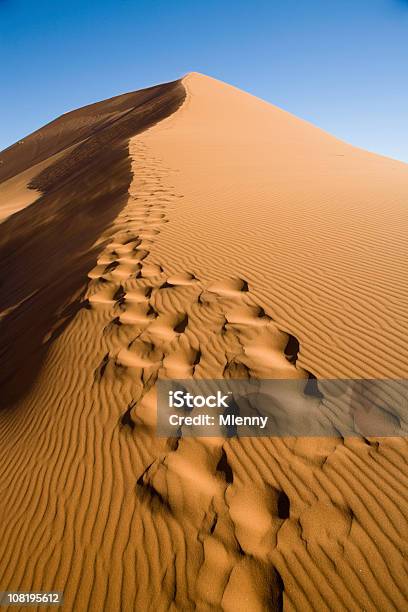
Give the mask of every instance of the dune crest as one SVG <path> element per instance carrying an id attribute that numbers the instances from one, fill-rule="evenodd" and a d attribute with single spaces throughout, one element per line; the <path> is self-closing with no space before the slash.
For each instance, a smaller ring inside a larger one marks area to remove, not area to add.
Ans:
<path id="1" fill-rule="evenodd" d="M 350 610 L 405 610 L 408 597 L 403 561 L 407 551 L 407 486 L 405 468 L 406 440 L 235 438 L 156 438 L 156 382 L 158 378 L 306 378 L 315 376 L 404 376 L 407 286 L 402 282 L 408 167 L 351 147 L 281 110 L 214 79 L 192 72 L 181 81 L 122 96 L 69 114 L 25 139 L 21 156 L 14 147 L 0 154 L 3 182 L 44 163 L 43 171 L 29 180 L 41 197 L 0 224 L 2 360 L 0 435 L 0 590 L 64 590 L 66 610 Z"/>
<path id="2" fill-rule="evenodd" d="M 246 277 L 264 307 L 273 308 L 274 315 L 284 329 L 290 330 L 301 342 L 301 362 L 304 367 L 323 377 L 405 377 L 407 358 L 405 344 L 408 322 L 402 305 L 408 301 L 408 285 L 405 281 L 405 230 L 407 218 L 408 165 L 366 152 L 351 146 L 282 110 L 224 83 L 192 72 L 183 79 L 187 92 L 186 101 L 177 113 L 143 135 L 143 142 L 173 170 L 172 183 L 184 196 L 160 242 L 159 253 L 170 269 L 174 262 L 188 258 L 199 272 L 209 278 L 228 275 Z"/>

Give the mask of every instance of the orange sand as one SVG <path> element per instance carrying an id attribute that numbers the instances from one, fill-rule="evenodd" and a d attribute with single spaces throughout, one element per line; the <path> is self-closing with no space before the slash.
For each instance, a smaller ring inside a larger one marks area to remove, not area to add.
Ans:
<path id="1" fill-rule="evenodd" d="M 220 610 L 239 612 L 275 610 L 405 610 L 408 604 L 406 573 L 408 502 L 405 440 L 323 439 L 156 439 L 156 378 L 256 377 L 305 379 L 310 375 L 336 377 L 404 377 L 406 368 L 407 288 L 403 256 L 408 213 L 408 166 L 356 149 L 266 103 L 220 82 L 194 73 L 175 83 L 125 96 L 69 114 L 0 155 L 4 222 L 0 226 L 0 324 L 2 355 L 0 437 L 0 590 L 64 590 L 66 610 Z M 24 176 L 37 191 L 28 199 Z M 30 170 L 43 163 L 39 176 Z"/>

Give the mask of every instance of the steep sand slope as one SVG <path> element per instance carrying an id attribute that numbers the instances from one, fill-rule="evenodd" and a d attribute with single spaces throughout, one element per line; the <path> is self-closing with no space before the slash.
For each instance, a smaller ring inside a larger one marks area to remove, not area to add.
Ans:
<path id="1" fill-rule="evenodd" d="M 408 503 L 405 440 L 281 439 L 156 439 L 155 381 L 159 377 L 251 377 L 307 379 L 309 370 L 317 374 L 402 374 L 404 361 L 404 291 L 401 262 L 408 174 L 405 166 L 352 148 L 261 101 L 211 79 L 193 74 L 182 80 L 188 96 L 183 104 L 179 84 L 158 92 L 159 123 L 144 133 L 139 122 L 124 133 L 108 132 L 106 139 L 129 144 L 129 157 L 119 157 L 132 173 L 124 196 L 125 176 L 98 145 L 80 160 L 81 175 L 68 168 L 63 177 L 50 165 L 52 182 L 31 181 L 45 195 L 1 225 L 4 265 L 2 279 L 8 282 L 3 305 L 4 363 L 13 360 L 13 375 L 3 379 L 4 407 L 0 415 L 0 589 L 64 589 L 66 610 L 274 610 L 404 610 L 408 602 L 406 572 Z M 41 155 L 15 168 L 16 175 L 44 159 Z M 95 203 L 88 224 L 80 212 Z M 120 184 L 120 198 L 104 187 Z M 62 214 L 56 203 L 64 202 L 71 214 Z M 90 279 L 82 294 L 84 269 Z M 7 242 L 13 234 L 21 237 L 21 243 Z M 106 197 L 95 201 L 103 186 Z M 57 152 L 50 139 L 49 156 Z M 40 300 L 33 311 L 29 300 Z"/>
<path id="2" fill-rule="evenodd" d="M 143 141 L 175 171 L 172 182 L 185 197 L 173 214 L 160 242 L 158 253 L 170 270 L 182 261 L 207 278 L 238 274 L 246 279 L 263 305 L 272 308 L 276 319 L 299 338 L 301 345 L 300 362 L 319 375 L 329 377 L 405 377 L 407 373 L 408 275 L 406 265 L 406 229 L 408 222 L 408 166 L 352 147 L 259 99 L 205 76 L 191 73 L 184 81 L 189 96 L 179 113 L 145 135 Z"/>
<path id="3" fill-rule="evenodd" d="M 81 306 L 78 297 L 86 286 L 87 273 L 104 244 L 100 237 L 126 203 L 132 174 L 127 145 L 129 138 L 174 111 L 184 98 L 184 88 L 177 82 L 123 95 L 64 115 L 0 154 L 0 186 L 7 186 L 4 201 L 0 202 L 0 210 L 9 208 L 10 182 L 17 180 L 16 194 L 21 194 L 21 175 L 30 176 L 29 188 L 38 196 L 34 204 L 9 217 L 2 223 L 0 233 L 0 327 L 2 368 L 0 374 L 0 407 L 7 405 L 25 391 L 35 376 L 47 346 L 44 339 L 54 339 Z"/>

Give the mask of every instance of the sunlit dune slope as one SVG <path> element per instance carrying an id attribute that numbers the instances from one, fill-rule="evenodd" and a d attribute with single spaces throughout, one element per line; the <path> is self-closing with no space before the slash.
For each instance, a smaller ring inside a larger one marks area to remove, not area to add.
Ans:
<path id="1" fill-rule="evenodd" d="M 185 197 L 171 213 L 170 223 L 163 233 L 157 252 L 171 270 L 180 261 L 189 262 L 189 268 L 209 278 L 238 275 L 246 279 L 263 306 L 271 308 L 278 322 L 297 336 L 301 343 L 300 362 L 316 374 L 329 377 L 405 377 L 407 373 L 408 285 L 406 266 L 406 229 L 408 225 L 408 168 L 406 164 L 365 152 L 344 143 L 309 124 L 263 101 L 219 81 L 194 73 L 186 77 L 187 100 L 179 113 L 145 134 L 143 141 L 175 171 L 170 180 Z"/>

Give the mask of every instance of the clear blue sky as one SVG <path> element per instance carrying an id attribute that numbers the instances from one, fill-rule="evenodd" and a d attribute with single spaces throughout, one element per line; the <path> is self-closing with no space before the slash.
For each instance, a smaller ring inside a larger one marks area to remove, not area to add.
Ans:
<path id="1" fill-rule="evenodd" d="M 192 70 L 205 73 L 231 83 L 306 119 L 351 143 L 408 162 L 408 0 L 204 0 L 94 0 L 0 0 L 0 53 L 2 85 L 0 99 L 0 150 L 64 112 L 107 97 L 177 78 Z"/>

